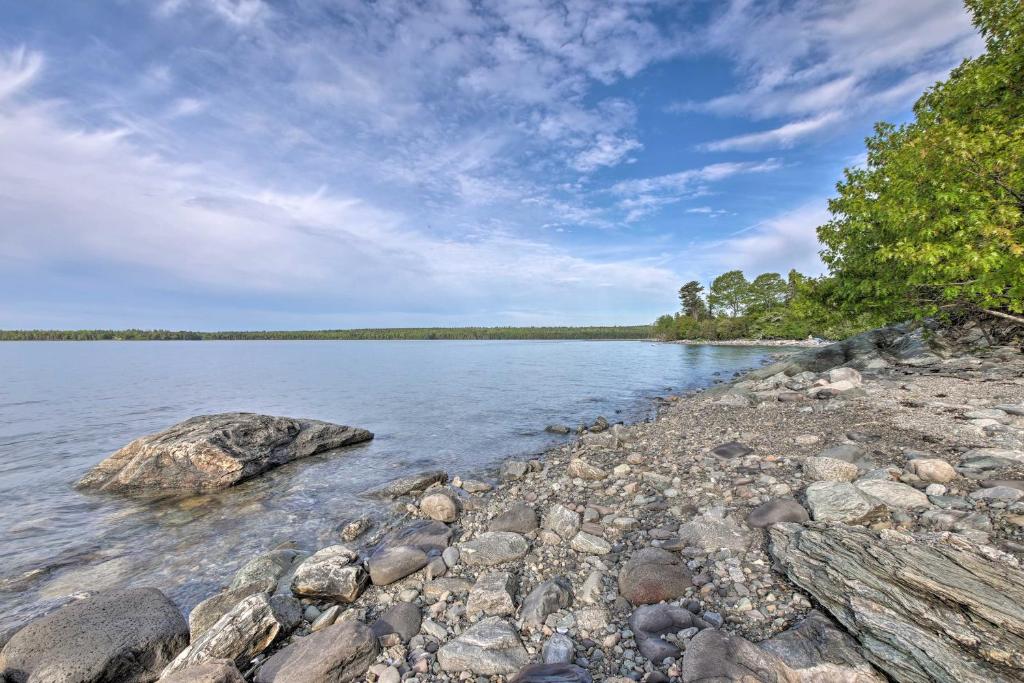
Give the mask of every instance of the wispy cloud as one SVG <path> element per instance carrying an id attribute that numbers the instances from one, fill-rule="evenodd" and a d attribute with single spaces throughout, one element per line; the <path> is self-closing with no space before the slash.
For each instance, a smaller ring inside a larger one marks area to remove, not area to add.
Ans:
<path id="1" fill-rule="evenodd" d="M 767 148 L 785 148 L 790 147 L 803 137 L 810 135 L 838 121 L 842 116 L 837 112 L 829 112 L 819 116 L 786 124 L 774 129 L 755 133 L 740 135 L 702 144 L 698 147 L 705 151 L 757 150 Z"/>
<path id="2" fill-rule="evenodd" d="M 627 180 L 616 183 L 611 189 L 613 193 L 623 195 L 659 192 L 684 193 L 702 182 L 719 181 L 738 174 L 749 173 L 761 173 L 776 170 L 782 165 L 776 158 L 761 161 L 749 162 L 725 162 L 707 165 L 696 169 L 689 169 L 669 174 L 651 177 Z"/>
<path id="3" fill-rule="evenodd" d="M 43 66 L 43 58 L 40 53 L 27 50 L 23 45 L 6 53 L 0 52 L 0 102 L 11 96 L 16 92 L 26 87 L 36 78 Z"/>

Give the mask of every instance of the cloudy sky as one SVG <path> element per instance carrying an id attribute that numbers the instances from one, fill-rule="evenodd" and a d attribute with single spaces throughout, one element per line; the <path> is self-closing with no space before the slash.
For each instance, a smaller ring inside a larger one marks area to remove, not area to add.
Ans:
<path id="1" fill-rule="evenodd" d="M 476 0 L 97 0 L 35 0 L 0 4 L 0 328 L 146 327 L 240 329 L 429 325 L 642 323 L 673 309 L 679 283 L 738 267 L 753 275 L 766 270 L 820 272 L 814 229 L 843 167 L 857 162 L 874 120 L 906 121 L 916 95 L 982 46 L 957 0 Z"/>

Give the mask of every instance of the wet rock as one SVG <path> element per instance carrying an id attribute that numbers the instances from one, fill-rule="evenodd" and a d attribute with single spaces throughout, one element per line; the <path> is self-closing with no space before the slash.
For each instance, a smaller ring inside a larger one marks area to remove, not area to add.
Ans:
<path id="1" fill-rule="evenodd" d="M 446 491 L 441 491 L 425 495 L 420 503 L 420 509 L 421 513 L 433 520 L 448 523 L 454 522 L 457 518 L 459 513 L 459 503 L 455 496 Z"/>
<path id="2" fill-rule="evenodd" d="M 897 681 L 920 681 L 1017 680 L 1024 677 L 1024 572 L 1013 562 L 960 541 L 930 543 L 899 534 L 879 534 L 863 528 L 838 525 L 777 525 L 771 529 L 771 552 L 790 579 L 809 593 L 861 642 L 868 660 Z"/>
<path id="3" fill-rule="evenodd" d="M 418 607 L 411 603 L 399 602 L 383 612 L 371 626 L 374 636 L 379 638 L 389 634 L 397 634 L 402 643 L 407 643 L 420 632 L 422 621 L 422 616 Z"/>
<path id="4" fill-rule="evenodd" d="M 533 507 L 524 503 L 517 503 L 490 521 L 488 527 L 488 531 L 500 531 L 520 533 L 528 533 L 539 528 L 537 513 Z"/>
<path id="5" fill-rule="evenodd" d="M 514 628 L 499 617 L 489 617 L 470 627 L 460 636 L 442 646 L 437 652 L 438 662 L 444 672 L 459 673 L 466 671 L 485 676 L 508 675 L 517 672 L 529 662 L 529 656 Z"/>
<path id="6" fill-rule="evenodd" d="M 318 632 L 297 640 L 268 659 L 255 676 L 254 683 L 340 683 L 359 680 L 377 657 L 379 650 L 378 641 L 371 630 L 359 622 L 348 621 L 330 626 Z"/>
<path id="7" fill-rule="evenodd" d="M 710 452 L 717 457 L 729 459 L 742 457 L 753 453 L 753 449 L 739 442 L 733 441 L 717 446 Z"/>
<path id="8" fill-rule="evenodd" d="M 545 428 L 546 432 L 559 435 L 566 435 L 570 434 L 572 429 L 565 425 L 557 424 L 555 425 L 550 425 Z"/>
<path id="9" fill-rule="evenodd" d="M 529 549 L 529 543 L 522 535 L 511 532 L 486 532 L 471 540 L 458 545 L 462 562 L 470 566 L 492 566 L 518 560 L 525 556 Z"/>
<path id="10" fill-rule="evenodd" d="M 570 547 L 578 552 L 594 555 L 603 555 L 611 552 L 611 544 L 607 541 L 593 534 L 581 531 L 571 539 Z"/>
<path id="11" fill-rule="evenodd" d="M 563 634 L 555 633 L 546 641 L 542 649 L 542 655 L 545 664 L 567 664 L 573 661 L 575 654 L 575 645 L 571 638 Z"/>
<path id="12" fill-rule="evenodd" d="M 510 679 L 510 683 L 592 683 L 592 677 L 586 670 L 578 666 L 565 663 L 554 664 L 546 663 L 528 665 L 519 671 L 514 677 Z"/>
<path id="13" fill-rule="evenodd" d="M 515 592 L 515 583 L 511 574 L 507 572 L 488 572 L 481 575 L 469 593 L 466 610 L 470 615 L 481 613 L 487 616 L 501 616 L 514 614 L 515 610 L 514 596 Z"/>
<path id="14" fill-rule="evenodd" d="M 194 607 L 188 616 L 190 635 L 190 640 L 195 641 L 212 625 L 244 599 L 254 594 L 266 592 L 264 587 L 259 584 L 249 584 L 236 589 L 224 591 L 201 602 Z"/>
<path id="15" fill-rule="evenodd" d="M 300 552 L 290 549 L 280 549 L 261 554 L 248 562 L 236 573 L 229 587 L 231 591 L 255 584 L 266 592 L 274 591 L 281 579 L 290 571 L 294 562 L 302 556 Z"/>
<path id="16" fill-rule="evenodd" d="M 293 460 L 373 439 L 373 433 L 362 429 L 313 420 L 305 420 L 248 413 L 224 413 L 194 417 L 160 432 L 139 438 L 120 449 L 89 471 L 77 484 L 78 488 L 122 492 L 165 490 L 215 490 L 229 487 Z"/>
<path id="17" fill-rule="evenodd" d="M 646 548 L 635 553 L 623 566 L 618 577 L 619 593 L 633 605 L 651 604 L 675 599 L 684 596 L 687 589 L 693 585 L 689 570 L 680 563 L 680 558 L 667 551 L 656 548 Z"/>
<path id="18" fill-rule="evenodd" d="M 320 550 L 304 560 L 297 568 L 291 584 L 292 593 L 300 596 L 324 599 L 346 603 L 354 602 L 361 594 L 367 585 L 368 578 L 366 573 L 358 563 L 358 554 L 345 545 L 335 545 Z"/>
<path id="19" fill-rule="evenodd" d="M 256 594 L 243 600 L 213 625 L 197 640 L 193 642 L 175 658 L 167 668 L 165 674 L 173 673 L 188 667 L 215 659 L 229 659 L 242 666 L 250 659 L 264 650 L 284 632 L 284 627 L 265 594 Z"/>
<path id="20" fill-rule="evenodd" d="M 0 675 L 12 683 L 63 681 L 98 683 L 117 680 L 127 683 L 141 683 L 155 680 L 163 669 L 188 643 L 188 625 L 179 611 L 160 591 L 150 588 L 105 591 L 71 603 L 29 623 L 15 633 L 0 652 Z"/>
<path id="21" fill-rule="evenodd" d="M 778 657 L 799 676 L 800 683 L 886 683 L 885 677 L 880 674 L 866 661 L 856 640 L 838 628 L 824 615 L 817 611 L 812 611 L 794 627 L 758 644 L 760 648 Z"/>
<path id="22" fill-rule="evenodd" d="M 381 488 L 374 491 L 369 494 L 380 498 L 396 498 L 410 495 L 424 491 L 434 484 L 445 484 L 448 480 L 448 473 L 443 470 L 428 470 L 393 480 Z"/>
<path id="23" fill-rule="evenodd" d="M 789 522 L 796 523 L 802 523 L 809 520 L 808 512 L 799 502 L 792 498 L 777 498 L 762 504 L 752 510 L 749 514 L 747 520 L 748 525 L 755 528 L 765 528 L 773 524 Z"/>
<path id="24" fill-rule="evenodd" d="M 808 457 L 803 464 L 803 471 L 806 478 L 812 481 L 850 482 L 856 479 L 860 470 L 856 465 L 839 459 L 827 457 Z"/>
<path id="25" fill-rule="evenodd" d="M 696 634 L 688 644 L 683 660 L 683 683 L 800 683 L 800 677 L 777 656 L 761 649 L 741 636 L 733 635 L 714 629 L 705 629 Z"/>
<path id="26" fill-rule="evenodd" d="M 805 494 L 814 521 L 841 522 L 845 524 L 869 524 L 889 518 L 888 509 L 882 501 L 863 492 L 852 484 L 843 482 L 817 482 L 807 487 Z"/>
<path id="27" fill-rule="evenodd" d="M 701 629 L 708 628 L 708 624 L 688 610 L 681 607 L 665 604 L 639 606 L 631 615 L 629 622 L 641 654 L 652 662 L 659 663 L 664 659 L 670 657 L 674 658 L 679 656 L 680 650 L 677 646 L 663 639 L 663 635 L 676 633 L 691 628 Z"/>
<path id="28" fill-rule="evenodd" d="M 373 525 L 369 518 L 364 516 L 357 519 L 344 525 L 341 531 L 341 539 L 346 542 L 351 542 L 355 540 L 364 533 Z"/>
<path id="29" fill-rule="evenodd" d="M 222 659 L 220 660 L 213 660 L 189 667 L 160 680 L 160 683 L 244 683 L 244 680 L 234 662 Z"/>
<path id="30" fill-rule="evenodd" d="M 866 480 L 856 482 L 855 485 L 860 491 L 885 503 L 890 509 L 903 510 L 928 509 L 931 505 L 926 494 L 906 484 L 899 482 L 884 480 Z"/>
<path id="31" fill-rule="evenodd" d="M 526 628 L 539 628 L 544 622 L 548 615 L 571 605 L 573 601 L 572 587 L 570 582 L 567 578 L 559 576 L 545 581 L 534 588 L 523 602 L 520 618 Z"/>
<path id="32" fill-rule="evenodd" d="M 374 553 L 367 562 L 370 577 L 373 584 L 378 586 L 391 584 L 425 567 L 428 563 L 429 559 L 426 553 L 418 547 L 407 545 L 386 547 Z"/>
<path id="33" fill-rule="evenodd" d="M 580 517 L 578 513 L 560 504 L 552 505 L 544 519 L 543 527 L 556 533 L 564 540 L 571 540 L 578 533 L 581 524 Z"/>
<path id="34" fill-rule="evenodd" d="M 941 459 L 929 458 L 911 459 L 908 464 L 910 470 L 925 482 L 945 484 L 951 481 L 957 477 L 957 473 L 953 466 Z"/>

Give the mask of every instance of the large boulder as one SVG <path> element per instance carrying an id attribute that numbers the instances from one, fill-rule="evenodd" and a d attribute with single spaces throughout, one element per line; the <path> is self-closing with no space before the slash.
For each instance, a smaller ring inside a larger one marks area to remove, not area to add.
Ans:
<path id="1" fill-rule="evenodd" d="M 371 629 L 356 621 L 347 621 L 330 626 L 297 640 L 268 659 L 255 676 L 254 683 L 343 683 L 360 679 L 379 654 L 378 640 Z"/>
<path id="2" fill-rule="evenodd" d="M 704 629 L 695 635 L 688 644 L 683 659 L 683 683 L 802 683 L 801 678 L 778 657 L 762 649 L 739 635 L 732 635 L 716 629 Z"/>
<path id="3" fill-rule="evenodd" d="M 300 458 L 370 440 L 374 434 L 363 429 L 324 422 L 246 413 L 224 413 L 194 417 L 160 432 L 136 439 L 95 466 L 76 484 L 79 488 L 121 492 L 164 490 L 202 491 L 227 488 L 276 467 Z"/>
<path id="4" fill-rule="evenodd" d="M 1024 679 L 1024 573 L 1014 559 L 987 548 L 973 546 L 960 537 L 922 536 L 916 538 L 890 532 L 877 533 L 862 527 L 814 524 L 808 527 L 788 524 L 771 527 L 771 552 L 789 578 L 818 601 L 863 645 L 865 657 L 895 680 L 916 683 L 932 681 L 1018 681 Z"/>
<path id="5" fill-rule="evenodd" d="M 835 626 L 828 617 L 817 611 L 812 611 L 795 626 L 758 644 L 760 648 L 777 656 L 798 674 L 802 683 L 885 683 L 886 679 L 866 661 L 857 642 L 849 635 Z"/>
<path id="6" fill-rule="evenodd" d="M 160 591 L 151 588 L 106 591 L 69 604 L 24 626 L 7 643 L 0 654 L 0 677 L 11 683 L 54 681 L 85 683 L 116 681 L 128 683 L 145 683 L 156 680 L 164 668 L 188 643 L 188 625 L 180 612 Z"/>
<path id="7" fill-rule="evenodd" d="M 469 628 L 457 638 L 447 643 L 438 650 L 437 657 L 442 670 L 451 673 L 462 673 L 467 671 L 484 676 L 508 675 L 517 672 L 529 662 L 529 655 L 515 629 L 499 617 L 490 617 L 479 622 Z"/>

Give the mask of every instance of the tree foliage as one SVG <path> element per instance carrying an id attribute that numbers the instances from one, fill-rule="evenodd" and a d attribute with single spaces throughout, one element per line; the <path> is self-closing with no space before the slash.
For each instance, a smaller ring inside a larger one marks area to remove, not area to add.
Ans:
<path id="1" fill-rule="evenodd" d="M 1018 0 L 967 0 L 966 4 L 987 45 L 985 54 L 962 63 L 947 80 L 931 87 L 915 104 L 913 121 L 900 127 L 880 122 L 868 142 L 865 166 L 847 169 L 829 206 L 832 219 L 817 230 L 824 247 L 822 257 L 834 276 L 829 301 L 847 311 L 889 321 L 931 314 L 948 307 L 978 307 L 1019 313 L 1024 311 L 1024 5 Z"/>
<path id="2" fill-rule="evenodd" d="M 725 311 L 732 317 L 738 317 L 744 309 L 749 295 L 749 284 L 741 270 L 732 270 L 716 277 L 711 284 L 708 297 L 708 307 L 712 312 Z"/>
<path id="3" fill-rule="evenodd" d="M 703 297 L 704 287 L 699 282 L 694 280 L 687 283 L 682 286 L 679 291 L 679 296 L 682 312 L 688 316 L 697 319 L 702 319 L 708 317 L 708 307 Z"/>

